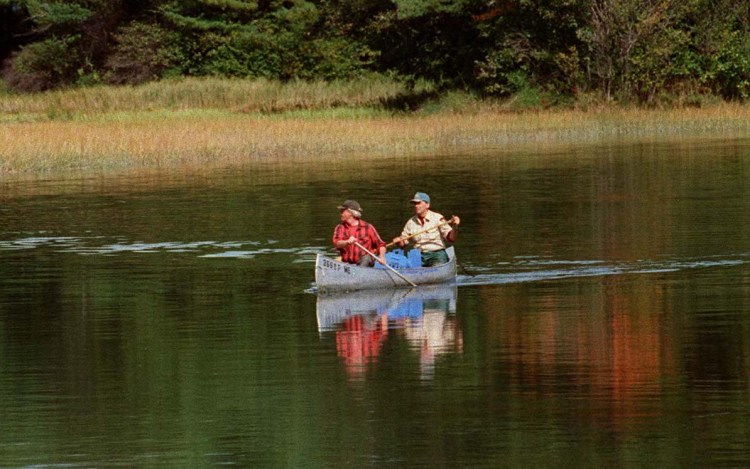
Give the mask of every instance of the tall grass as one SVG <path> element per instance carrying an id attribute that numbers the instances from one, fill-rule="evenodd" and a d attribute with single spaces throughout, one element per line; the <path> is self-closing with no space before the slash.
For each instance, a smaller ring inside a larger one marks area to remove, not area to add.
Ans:
<path id="1" fill-rule="evenodd" d="M 6 121 L 13 116 L 42 119 L 63 119 L 78 114 L 163 110 L 220 109 L 235 112 L 280 112 L 303 109 L 330 109 L 340 107 L 360 108 L 379 107 L 385 102 L 408 92 L 418 92 L 432 88 L 431 83 L 421 82 L 414 88 L 409 89 L 402 83 L 377 76 L 350 81 L 316 82 L 302 81 L 283 83 L 261 79 L 255 80 L 236 80 L 212 78 L 188 78 L 150 83 L 138 86 L 98 86 L 26 95 L 0 95 L 0 112 Z"/>
<path id="2" fill-rule="evenodd" d="M 382 79 L 345 83 L 294 83 L 285 85 L 264 81 L 242 81 L 207 79 L 193 79 L 131 87 L 103 87 L 44 93 L 36 95 L 0 95 L 0 178 L 68 170 L 103 171 L 127 169 L 223 166 L 239 165 L 252 161 L 342 160 L 451 152 L 520 149 L 525 146 L 600 143 L 631 140 L 750 135 L 750 107 L 730 104 L 695 109 L 651 110 L 608 108 L 509 113 L 504 103 L 482 101 L 470 96 L 453 93 L 438 97 L 427 83 L 409 89 L 398 83 Z M 423 100 L 420 110 L 411 113 L 391 112 L 401 106 L 401 98 Z"/>

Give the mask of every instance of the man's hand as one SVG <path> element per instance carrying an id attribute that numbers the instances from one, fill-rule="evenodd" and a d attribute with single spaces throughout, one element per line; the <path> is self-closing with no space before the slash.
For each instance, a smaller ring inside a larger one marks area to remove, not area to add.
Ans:
<path id="1" fill-rule="evenodd" d="M 449 221 L 448 223 L 454 226 L 458 226 L 460 223 L 460 218 L 457 216 L 453 215 Z"/>
<path id="2" fill-rule="evenodd" d="M 395 237 L 392 242 L 395 244 L 400 245 L 398 246 L 403 247 L 407 244 L 407 240 L 405 240 L 401 237 Z"/>

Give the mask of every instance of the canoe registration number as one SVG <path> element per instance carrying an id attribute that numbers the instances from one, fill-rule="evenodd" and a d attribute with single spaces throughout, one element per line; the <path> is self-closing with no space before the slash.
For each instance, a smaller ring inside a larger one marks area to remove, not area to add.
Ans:
<path id="1" fill-rule="evenodd" d="M 332 270 L 338 271 L 342 271 L 348 274 L 351 273 L 349 265 L 344 265 L 331 261 L 327 259 L 322 259 L 322 266 L 327 269 Z"/>

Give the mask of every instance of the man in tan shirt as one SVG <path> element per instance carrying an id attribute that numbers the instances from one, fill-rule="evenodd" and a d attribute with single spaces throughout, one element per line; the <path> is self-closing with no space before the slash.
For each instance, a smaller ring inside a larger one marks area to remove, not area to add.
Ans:
<path id="1" fill-rule="evenodd" d="M 415 215 L 408 220 L 400 236 L 392 241 L 402 247 L 412 241 L 415 248 L 420 249 L 422 260 L 422 266 L 432 266 L 448 262 L 448 256 L 445 251 L 446 241 L 451 243 L 455 242 L 457 235 L 457 227 L 460 223 L 459 217 L 454 216 L 448 221 L 440 214 L 430 210 L 430 198 L 426 193 L 417 192 L 411 201 L 415 210 Z"/>

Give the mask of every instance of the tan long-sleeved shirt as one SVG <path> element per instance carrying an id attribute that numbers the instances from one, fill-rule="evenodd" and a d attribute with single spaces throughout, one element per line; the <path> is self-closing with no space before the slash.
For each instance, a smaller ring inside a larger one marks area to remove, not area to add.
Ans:
<path id="1" fill-rule="evenodd" d="M 447 248 L 446 247 L 445 239 L 452 230 L 451 226 L 446 223 L 439 227 L 436 226 L 445 221 L 444 217 L 441 214 L 428 210 L 423 220 L 416 215 L 407 221 L 401 234 L 401 237 L 407 237 L 432 227 L 436 227 L 409 240 L 416 248 L 423 252 L 432 252 Z"/>

